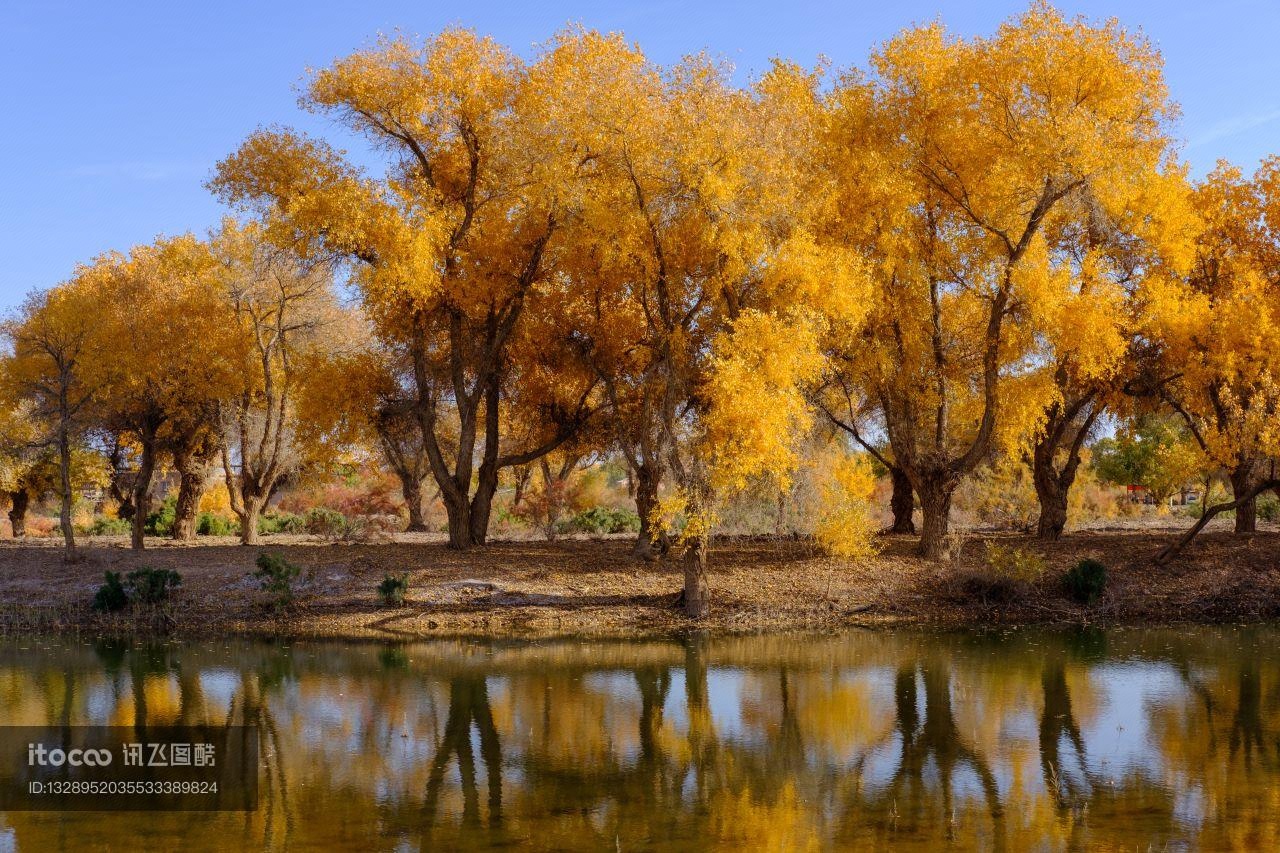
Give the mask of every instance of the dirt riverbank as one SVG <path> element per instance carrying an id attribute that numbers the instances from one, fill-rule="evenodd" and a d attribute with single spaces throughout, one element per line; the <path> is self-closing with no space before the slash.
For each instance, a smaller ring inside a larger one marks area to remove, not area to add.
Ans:
<path id="1" fill-rule="evenodd" d="M 712 553 L 713 610 L 709 618 L 692 624 L 673 605 L 681 580 L 679 561 L 650 564 L 632 559 L 626 539 L 496 543 L 462 554 L 429 537 L 403 536 L 384 544 L 332 544 L 303 537 L 273 537 L 260 547 L 241 547 L 227 540 L 184 547 L 156 539 L 144 553 L 129 551 L 122 540 L 97 539 L 86 545 L 81 562 L 66 564 L 55 541 L 0 542 L 0 632 L 120 634 L 161 632 L 183 637 L 265 634 L 304 637 L 396 639 L 438 636 L 646 636 L 702 629 L 723 633 L 836 629 L 847 625 L 920 624 L 1229 622 L 1280 618 L 1280 532 L 1237 536 L 1219 529 L 1205 533 L 1177 562 L 1156 568 L 1149 557 L 1170 538 L 1167 531 L 1080 531 L 1048 545 L 1023 536 L 969 536 L 961 543 L 959 559 L 943 565 L 912 557 L 912 537 L 886 538 L 879 556 L 859 563 L 828 559 L 806 542 L 721 540 Z M 142 565 L 179 570 L 184 582 L 169 605 L 108 615 L 94 613 L 88 605 L 106 570 L 128 572 Z M 1003 601 L 981 597 L 959 579 L 982 568 L 990 539 L 1040 552 L 1049 567 L 1042 579 Z M 295 605 L 283 617 L 275 612 L 251 575 L 258 552 L 278 552 L 302 568 Z M 1110 571 L 1106 594 L 1092 607 L 1077 606 L 1060 588 L 1065 569 L 1084 556 L 1102 560 Z M 375 588 L 386 574 L 408 572 L 409 592 L 403 607 L 381 606 Z"/>

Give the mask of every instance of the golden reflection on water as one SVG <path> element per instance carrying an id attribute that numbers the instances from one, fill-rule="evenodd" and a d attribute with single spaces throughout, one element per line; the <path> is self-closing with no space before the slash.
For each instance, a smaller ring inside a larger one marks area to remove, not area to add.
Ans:
<path id="1" fill-rule="evenodd" d="M 841 636 L 775 636 L 659 642 L 427 643 L 394 646 L 247 642 L 171 644 L 9 641 L 0 645 L 0 720 L 10 725 L 257 723 L 261 739 L 260 806 L 255 813 L 97 813 L 15 812 L 0 816 L 0 850 L 144 849 L 415 850 L 530 846 L 539 849 L 1203 849 L 1280 850 L 1280 668 L 1273 651 L 1279 632 L 1272 628 L 1188 629 L 1054 633 L 1026 630 L 997 633 L 858 632 Z"/>

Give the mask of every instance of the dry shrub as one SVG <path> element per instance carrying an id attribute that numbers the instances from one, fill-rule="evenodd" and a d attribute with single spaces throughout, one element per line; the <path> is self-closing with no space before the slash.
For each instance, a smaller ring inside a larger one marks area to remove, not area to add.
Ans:
<path id="1" fill-rule="evenodd" d="M 1001 454 L 990 463 L 982 466 L 961 484 L 954 498 L 954 508 L 957 514 L 975 526 L 1004 530 L 1027 531 L 1036 524 L 1040 512 L 1031 472 L 1026 464 L 1010 454 Z"/>
<path id="2" fill-rule="evenodd" d="M 1043 556 L 1032 550 L 988 541 L 984 563 L 961 571 L 956 577 L 958 589 L 963 598 L 988 603 L 1008 602 L 1027 593 L 1031 586 L 1043 579 L 1048 567 Z"/>

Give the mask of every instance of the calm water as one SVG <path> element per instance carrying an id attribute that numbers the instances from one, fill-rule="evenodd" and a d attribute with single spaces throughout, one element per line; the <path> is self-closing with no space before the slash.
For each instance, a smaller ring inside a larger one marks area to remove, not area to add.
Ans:
<path id="1" fill-rule="evenodd" d="M 401 850 L 474 848 L 609 849 L 1110 849 L 1280 849 L 1280 629 L 1252 628 L 962 634 L 858 632 L 836 637 L 766 637 L 669 642 L 429 643 L 394 646 L 299 643 L 130 644 L 12 641 L 0 644 L 0 721 L 13 725 L 257 722 L 262 729 L 261 803 L 257 812 L 133 814 L 14 812 L 0 816 L 0 850 L 162 849 Z"/>

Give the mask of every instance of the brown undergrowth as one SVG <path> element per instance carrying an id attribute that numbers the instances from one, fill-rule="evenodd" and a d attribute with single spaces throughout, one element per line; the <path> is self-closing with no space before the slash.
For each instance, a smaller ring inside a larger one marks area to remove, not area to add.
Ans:
<path id="1" fill-rule="evenodd" d="M 708 618 L 691 623 L 672 606 L 681 581 L 678 562 L 646 563 L 631 558 L 629 541 L 618 539 L 494 543 L 462 554 L 420 537 L 377 545 L 333 544 L 282 537 L 252 549 L 228 544 L 152 548 L 139 554 L 113 543 L 85 547 L 82 561 L 65 564 L 58 549 L 46 544 L 0 543 L 0 633 L 167 634 L 190 637 L 233 634 L 357 638 L 403 638 L 437 636 L 648 636 L 702 629 L 720 633 L 836 629 L 851 625 L 904 624 L 969 625 L 1054 622 L 1131 623 L 1256 621 L 1280 617 L 1280 533 L 1205 533 L 1180 559 L 1162 568 L 1149 561 L 1169 535 L 1126 531 L 1083 531 L 1048 544 L 1023 536 L 967 536 L 951 563 L 930 563 L 914 557 L 912 537 L 886 537 L 879 556 L 853 563 L 823 557 L 805 540 L 720 540 L 712 553 L 713 610 Z M 106 570 L 126 572 L 140 566 L 176 569 L 184 580 L 172 603 L 109 615 L 93 613 L 88 605 Z M 961 579 L 984 568 L 988 540 L 1041 553 L 1047 568 L 1042 578 L 999 601 L 973 595 Z M 258 552 L 278 552 L 302 568 L 295 605 L 283 615 L 273 611 L 251 574 Z M 1061 575 L 1085 556 L 1101 560 L 1109 569 L 1108 589 L 1093 607 L 1071 601 L 1061 587 Z M 382 607 L 375 588 L 385 575 L 407 573 L 410 587 L 403 607 Z"/>

